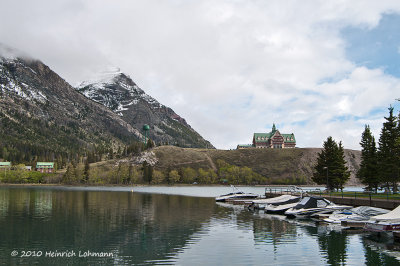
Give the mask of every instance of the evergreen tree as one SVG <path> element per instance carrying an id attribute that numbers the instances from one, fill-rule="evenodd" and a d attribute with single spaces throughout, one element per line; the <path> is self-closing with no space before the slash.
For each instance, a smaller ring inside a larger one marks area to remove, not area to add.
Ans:
<path id="1" fill-rule="evenodd" d="M 378 160 L 378 170 L 379 176 L 388 188 L 392 185 L 393 192 L 397 192 L 397 183 L 399 180 L 399 165 L 397 157 L 399 152 L 396 143 L 399 133 L 396 127 L 396 117 L 393 116 L 393 107 L 389 107 L 389 116 L 385 118 L 386 122 L 384 122 L 379 141 Z"/>
<path id="2" fill-rule="evenodd" d="M 344 156 L 344 150 L 340 141 L 339 147 L 332 137 L 328 137 L 323 146 L 323 150 L 318 154 L 317 163 L 314 168 L 315 170 L 313 174 L 312 180 L 320 185 L 325 184 L 328 190 L 338 189 L 342 189 L 345 182 L 349 179 L 350 173 L 348 170 Z"/>
<path id="3" fill-rule="evenodd" d="M 89 178 L 89 171 L 90 167 L 88 159 L 86 159 L 85 162 L 83 174 L 83 182 L 86 183 L 88 182 Z"/>
<path id="4" fill-rule="evenodd" d="M 149 138 L 147 142 L 146 149 L 150 149 L 154 147 L 155 145 L 153 141 Z"/>
<path id="5" fill-rule="evenodd" d="M 362 138 L 360 144 L 362 148 L 360 168 L 357 173 L 357 177 L 363 184 L 367 185 L 367 189 L 371 191 L 372 190 L 377 191 L 380 181 L 378 174 L 377 163 L 377 152 L 375 140 L 374 136 L 373 136 L 369 126 L 365 124 L 365 129 L 362 134 Z"/>
<path id="6" fill-rule="evenodd" d="M 128 173 L 127 184 L 131 184 L 132 180 L 133 172 L 133 166 L 130 162 L 129 164 Z"/>
<path id="7" fill-rule="evenodd" d="M 62 182 L 66 184 L 72 184 L 76 182 L 76 168 L 74 164 L 70 163 L 67 168 L 67 169 L 62 178 Z"/>
<path id="8" fill-rule="evenodd" d="M 335 155 L 337 147 L 336 143 L 332 137 L 328 137 L 326 142 L 325 140 L 323 146 L 323 150 L 318 154 L 317 163 L 315 167 L 315 171 L 313 174 L 312 180 L 320 185 L 325 184 L 328 190 L 332 190 L 333 186 L 333 180 L 331 180 L 332 176 L 329 175 L 329 170 L 333 170 L 333 163 L 335 159 Z"/>
<path id="9" fill-rule="evenodd" d="M 350 171 L 348 171 L 348 167 L 346 166 L 346 162 L 344 153 L 344 149 L 341 142 L 340 141 L 338 147 L 337 145 L 336 154 L 333 170 L 331 171 L 331 175 L 333 175 L 333 186 L 338 190 L 343 190 L 344 185 L 348 180 L 350 176 Z"/>
<path id="10" fill-rule="evenodd" d="M 395 141 L 396 157 L 398 168 L 398 173 L 400 170 L 400 111 L 397 120 L 397 126 L 396 130 L 397 134 L 397 137 Z M 399 174 L 399 179 L 400 177 L 400 172 Z"/>
<path id="11" fill-rule="evenodd" d="M 143 177 L 144 181 L 148 182 L 150 184 L 152 180 L 153 174 L 153 167 L 148 163 L 146 162 L 148 161 L 144 161 L 143 164 Z"/>

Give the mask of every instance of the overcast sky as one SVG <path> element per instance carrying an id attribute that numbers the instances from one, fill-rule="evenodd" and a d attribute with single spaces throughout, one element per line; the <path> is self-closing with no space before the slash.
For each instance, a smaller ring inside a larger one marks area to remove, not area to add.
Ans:
<path id="1" fill-rule="evenodd" d="M 298 147 L 321 147 L 328 136 L 343 142 L 345 148 L 360 149 L 359 142 L 365 124 L 369 124 L 377 139 L 389 106 L 393 105 L 398 115 L 400 105 L 395 99 L 400 97 L 400 1 L 373 1 L 359 0 L 339 1 L 195 0 L 56 0 L 1 0 L 0 42 L 23 51 L 42 61 L 73 85 L 92 77 L 93 73 L 109 66 L 116 66 L 131 77 L 143 90 L 185 118 L 191 126 L 218 148 L 228 149 L 251 142 L 253 132 L 269 132 L 274 122 L 281 133 L 295 133 Z"/>

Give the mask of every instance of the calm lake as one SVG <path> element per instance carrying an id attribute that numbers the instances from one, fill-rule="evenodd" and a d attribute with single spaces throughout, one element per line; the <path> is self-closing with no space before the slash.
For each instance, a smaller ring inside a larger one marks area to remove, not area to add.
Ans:
<path id="1" fill-rule="evenodd" d="M 346 232 L 339 228 L 325 225 L 318 225 L 310 220 L 289 220 L 284 217 L 246 211 L 243 207 L 215 203 L 214 198 L 209 197 L 231 192 L 231 188 L 221 187 L 137 187 L 132 188 L 124 187 L 101 188 L 95 187 L 6 187 L 0 187 L 0 265 L 150 265 L 161 264 L 196 265 L 400 265 L 400 245 L 396 244 L 389 238 L 378 238 L 367 233 Z M 264 188 L 251 188 L 255 190 L 263 194 Z"/>

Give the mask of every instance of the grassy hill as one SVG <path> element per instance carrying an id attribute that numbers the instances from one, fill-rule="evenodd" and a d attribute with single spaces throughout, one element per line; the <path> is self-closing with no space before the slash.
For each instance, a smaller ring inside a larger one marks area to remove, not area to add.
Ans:
<path id="1" fill-rule="evenodd" d="M 306 179 L 308 183 L 312 183 L 311 178 L 314 166 L 316 162 L 318 154 L 321 150 L 320 148 L 307 148 L 285 149 L 278 150 L 270 149 L 251 149 L 229 150 L 201 149 L 189 149 L 170 146 L 155 147 L 153 151 L 158 161 L 155 166 L 156 169 L 163 170 L 167 168 L 176 169 L 183 167 L 190 167 L 195 169 L 202 168 L 210 168 L 216 170 L 217 160 L 221 159 L 230 164 L 242 167 L 247 166 L 257 173 L 273 180 L 278 179 L 302 177 Z M 347 185 L 354 185 L 359 184 L 358 180 L 355 178 L 355 174 L 359 167 L 361 152 L 354 150 L 345 150 L 345 155 L 349 169 L 351 172 L 351 177 Z"/>
<path id="2" fill-rule="evenodd" d="M 263 149 L 224 150 L 206 149 L 183 148 L 172 146 L 160 146 L 150 150 L 146 150 L 138 155 L 91 163 L 88 180 L 84 179 L 84 166 L 83 162 L 78 163 L 73 169 L 59 171 L 55 176 L 43 177 L 41 183 L 55 183 L 78 184 L 84 183 L 97 185 L 104 184 L 141 184 L 147 182 L 144 173 L 143 161 L 153 165 L 154 170 L 152 184 L 169 183 L 190 183 L 197 182 L 203 184 L 220 183 L 222 181 L 234 184 L 313 184 L 311 178 L 318 154 L 322 149 L 314 148 L 282 149 L 281 150 Z M 359 185 L 358 181 L 354 176 L 359 167 L 361 151 L 345 150 L 347 165 L 351 172 L 350 181 L 345 185 Z M 33 182 L 28 180 L 8 180 L 0 171 L 0 181 L 15 183 Z"/>

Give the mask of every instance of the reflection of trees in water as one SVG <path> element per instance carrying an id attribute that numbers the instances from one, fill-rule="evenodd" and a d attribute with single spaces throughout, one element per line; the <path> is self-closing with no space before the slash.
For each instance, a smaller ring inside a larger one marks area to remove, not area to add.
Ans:
<path id="1" fill-rule="evenodd" d="M 347 234 L 348 233 L 344 232 L 331 231 L 326 233 L 318 234 L 318 241 L 320 249 L 324 255 L 326 253 L 326 258 L 329 265 L 346 265 L 347 254 L 346 253 L 348 241 L 347 238 Z"/>
<path id="2" fill-rule="evenodd" d="M 173 255 L 189 241 L 192 234 L 201 229 L 203 223 L 208 222 L 214 210 L 214 199 L 203 198 L 122 192 L 69 191 L 57 190 L 17 189 L 8 191 L 8 209 L 0 221 L 0 249 L 24 248 L 36 246 L 40 249 L 65 251 L 66 250 L 89 250 L 99 252 L 114 252 L 126 263 L 142 263 L 148 260 L 164 260 Z M 40 209 L 40 216 L 36 215 Z M 74 261 L 68 260 L 69 264 Z M 48 259 L 43 261 L 49 263 Z"/>
<path id="3" fill-rule="evenodd" d="M 322 254 L 326 258 L 329 265 L 345 265 L 347 258 L 347 253 L 346 253 L 348 242 L 347 235 L 347 231 L 340 231 L 330 230 L 329 225 L 316 225 L 314 221 L 310 220 L 303 220 L 305 221 L 300 221 L 299 225 L 301 226 L 303 232 L 310 236 L 317 238 L 318 244 Z"/>
<path id="4" fill-rule="evenodd" d="M 277 215 L 272 215 L 254 212 L 249 211 L 242 206 L 234 206 L 230 204 L 223 204 L 219 203 L 216 212 L 218 214 L 218 218 L 223 219 L 234 219 L 239 229 L 252 230 L 254 235 L 254 241 L 257 243 L 273 243 L 277 244 L 283 240 L 287 241 L 291 239 L 296 239 L 296 225 L 287 222 L 283 216 Z"/>
<path id="5" fill-rule="evenodd" d="M 380 239 L 376 234 L 368 234 L 363 236 L 362 237 L 362 242 L 364 247 L 365 253 L 365 264 L 368 265 L 400 265 L 400 243 L 393 242 L 393 239 L 385 237 Z"/>
<path id="6" fill-rule="evenodd" d="M 275 246 L 284 241 L 287 242 L 296 239 L 297 232 L 296 225 L 289 223 L 285 220 L 281 218 L 270 215 L 266 215 L 264 216 L 255 216 L 253 221 L 253 225 L 254 241 L 257 243 L 271 243 Z"/>

